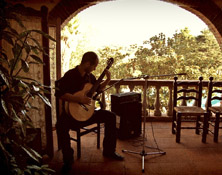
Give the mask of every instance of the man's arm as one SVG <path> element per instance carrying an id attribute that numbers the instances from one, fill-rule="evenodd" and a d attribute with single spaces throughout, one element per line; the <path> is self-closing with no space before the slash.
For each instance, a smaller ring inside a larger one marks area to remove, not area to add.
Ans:
<path id="1" fill-rule="evenodd" d="M 90 97 L 74 94 L 75 95 L 68 93 L 66 93 L 60 97 L 62 101 L 63 100 L 65 101 L 72 102 L 86 104 L 90 104 L 91 102 L 91 98 L 88 98 Z"/>

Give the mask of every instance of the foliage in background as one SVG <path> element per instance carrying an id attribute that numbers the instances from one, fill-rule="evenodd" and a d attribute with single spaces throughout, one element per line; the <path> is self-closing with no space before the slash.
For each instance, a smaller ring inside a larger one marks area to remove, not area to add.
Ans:
<path id="1" fill-rule="evenodd" d="M 184 28 L 179 32 L 177 32 L 171 37 L 166 38 L 165 34 L 161 33 L 152 37 L 147 40 L 144 40 L 143 45 L 132 44 L 127 47 L 114 47 L 107 44 L 107 46 L 100 49 L 94 48 L 94 51 L 99 54 L 102 64 L 98 66 L 96 73 L 98 76 L 101 72 L 101 70 L 104 66 L 105 60 L 110 57 L 113 57 L 115 61 L 111 68 L 112 78 L 119 79 L 126 77 L 141 75 L 141 74 L 156 75 L 178 73 L 182 72 L 187 73 L 187 79 L 198 79 L 199 76 L 203 76 L 205 80 L 212 76 L 217 80 L 221 80 L 222 68 L 221 64 L 222 60 L 221 50 L 213 34 L 208 30 L 201 31 L 201 35 L 195 36 L 191 35 L 188 28 Z M 88 41 L 85 33 L 81 33 L 81 31 L 78 27 L 78 17 L 75 17 L 73 21 L 70 21 L 64 30 L 63 38 L 68 38 L 70 42 L 64 45 L 64 48 L 72 46 L 72 52 L 65 55 L 67 56 L 62 58 L 65 59 L 70 58 L 69 68 L 72 68 L 79 63 L 84 52 L 93 49 L 87 46 Z M 76 47 L 72 44 L 71 40 L 74 40 Z M 72 33 L 75 33 L 75 37 L 72 39 Z M 75 32 L 71 30 L 75 25 Z"/>
<path id="2" fill-rule="evenodd" d="M 98 53 L 100 57 L 100 62 L 94 74 L 98 77 L 103 69 L 106 62 L 107 58 L 112 57 L 114 58 L 114 63 L 110 69 L 112 75 L 112 79 L 119 79 L 139 76 L 143 74 L 152 76 L 159 75 L 183 73 L 187 73 L 187 76 L 179 77 L 183 79 L 196 80 L 200 77 L 198 76 L 203 76 L 204 80 L 208 80 L 210 76 L 213 76 L 215 80 L 221 80 L 222 68 L 222 55 L 221 50 L 213 34 L 208 30 L 202 31 L 200 35 L 196 36 L 191 35 L 188 28 L 184 28 L 177 32 L 171 37 L 166 38 L 166 34 L 161 33 L 152 37 L 147 40 L 144 38 L 143 45 L 132 44 L 127 47 L 114 47 L 107 44 L 107 46 L 103 48 L 93 50 Z M 92 48 L 87 48 L 87 39 L 84 38 L 84 33 L 79 33 L 78 37 L 80 42 L 77 45 L 76 50 L 71 53 L 70 58 L 70 68 L 71 68 L 78 64 L 72 64 L 76 61 L 81 59 L 82 54 Z M 167 88 L 162 87 L 160 94 L 162 99 L 161 104 L 163 106 L 167 106 L 167 99 L 169 96 Z M 154 103 L 155 88 L 150 90 L 149 94 L 151 94 L 151 105 L 155 104 Z M 171 79 L 174 77 L 159 77 L 159 79 Z M 116 91 L 113 90 L 108 93 L 113 93 Z M 121 86 L 122 89 L 126 87 Z"/>
<path id="3" fill-rule="evenodd" d="M 78 31 L 79 24 L 79 20 L 76 16 L 75 18 L 71 19 L 63 29 L 62 28 L 61 35 L 61 55 L 62 69 L 62 73 L 64 73 L 64 70 L 68 70 L 71 64 L 73 64 L 76 62 L 78 62 L 78 60 L 70 60 L 71 56 L 72 58 L 73 53 L 75 53 L 78 41 L 77 37 L 79 34 L 79 29 Z M 71 36 L 73 37 L 70 37 Z"/>
<path id="4" fill-rule="evenodd" d="M 0 41 L 7 42 L 11 49 L 11 53 L 6 52 L 2 46 L 0 48 L 0 99 L 1 102 L 0 109 L 0 174 L 11 174 L 15 175 L 20 174 L 50 174 L 54 171 L 50 169 L 49 170 L 48 165 L 42 165 L 41 160 L 41 155 L 35 150 L 28 146 L 30 142 L 34 139 L 35 135 L 27 135 L 27 128 L 34 128 L 31 118 L 29 115 L 29 111 L 34 109 L 38 111 L 38 108 L 32 105 L 32 101 L 36 98 L 41 98 L 45 104 L 50 106 L 50 102 L 44 95 L 44 93 L 49 93 L 45 86 L 36 80 L 29 77 L 30 65 L 44 64 L 40 56 L 38 55 L 46 54 L 40 43 L 32 36 L 32 33 L 38 33 L 38 34 L 54 41 L 53 38 L 39 30 L 27 30 L 15 12 L 16 10 L 13 6 L 2 1 L 1 0 L 0 9 Z M 22 32 L 20 33 L 10 26 L 12 21 L 18 24 L 22 28 Z"/>

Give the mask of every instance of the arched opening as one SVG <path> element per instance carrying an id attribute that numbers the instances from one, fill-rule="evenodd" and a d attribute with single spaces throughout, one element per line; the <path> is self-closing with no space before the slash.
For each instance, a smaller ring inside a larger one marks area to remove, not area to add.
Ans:
<path id="1" fill-rule="evenodd" d="M 120 73 L 123 76 L 121 77 L 116 77 L 119 78 L 123 78 L 127 77 L 136 76 L 136 74 L 133 74 L 134 72 L 132 72 L 136 70 L 132 70 L 131 72 L 132 74 L 131 74 L 124 75 Z M 65 20 L 61 26 L 64 27 L 66 23 L 67 25 L 68 21 L 68 20 L 69 19 Z M 115 71 L 119 70 L 123 70 L 124 68 L 125 67 L 120 67 L 117 69 L 115 69 Z M 76 12 L 70 16 L 69 18 L 70 20 L 72 15 L 73 16 L 77 15 L 77 12 Z M 146 71 L 140 71 L 140 75 L 141 73 L 143 74 L 148 72 Z M 74 50 L 73 47 L 74 45 L 71 44 L 70 47 L 71 45 L 71 49 L 72 51 Z M 83 6 L 85 7 L 80 10 L 82 10 L 87 8 L 88 7 L 90 6 Z M 64 70 L 62 74 L 66 71 L 68 70 L 66 69 L 69 69 L 67 66 L 65 71 Z M 161 69 L 161 66 L 160 68 L 157 64 L 156 67 L 157 68 Z M 150 75 L 157 75 L 153 73 L 152 71 Z M 162 74 L 166 74 L 169 72 L 162 72 Z M 194 72 L 196 68 L 197 70 L 197 67 L 194 67 L 193 70 Z M 212 25 L 213 27 L 213 23 L 211 26 L 211 30 L 213 28 Z M 167 2 L 161 2 L 159 3 L 163 3 L 163 4 Z M 145 26 L 138 26 L 142 28 Z M 148 7 L 144 6 L 145 9 Z M 125 68 L 127 68 L 128 70 L 127 66 L 127 64 Z M 161 14 L 164 15 L 164 12 Z M 204 20 L 207 21 L 207 18 Z M 157 33 L 156 33 L 157 35 L 159 34 Z M 160 36 L 159 40 L 161 38 Z M 165 14 L 167 13 L 166 11 Z M 130 43 L 133 44 L 135 43 Z M 81 58 L 81 53 L 80 56 Z M 105 1 L 104 3 L 106 3 Z M 124 53 L 126 53 L 125 51 Z M 69 58 L 68 60 L 70 60 Z M 177 73 L 179 73 L 178 71 Z M 191 12 L 191 9 L 190 10 Z M 200 14 L 199 15 L 200 17 Z M 181 18 L 180 19 L 181 21 Z M 135 56 L 135 53 L 134 54 Z"/>
<path id="2" fill-rule="evenodd" d="M 53 10 L 49 13 L 49 23 L 53 25 L 51 26 L 56 26 L 56 35 L 57 41 L 59 41 L 56 45 L 56 68 L 57 66 L 56 75 L 57 79 L 61 77 L 61 47 L 60 42 L 61 38 L 61 29 L 69 22 L 72 17 L 76 15 L 83 10 L 96 4 L 102 2 L 106 2 L 106 0 L 95 1 L 91 1 L 86 3 L 82 3 L 74 1 L 68 1 L 62 0 L 61 2 L 57 4 Z M 187 2 L 182 0 L 165 0 L 163 1 L 169 2 L 173 4 L 179 4 L 179 6 L 187 10 L 196 15 L 207 24 L 207 25 L 216 38 L 218 43 L 221 48 L 221 36 L 222 32 L 221 19 L 221 8 L 222 4 L 216 2 L 220 2 L 216 0 L 210 1 L 206 1 L 202 2 L 198 1 L 191 1 Z M 170 115 L 172 111 L 167 111 L 167 114 Z M 129 89 L 133 90 L 134 86 L 132 85 Z M 169 106 L 172 105 L 172 101 L 169 101 Z M 173 88 L 170 85 L 169 88 Z M 157 108 L 158 106 L 160 104 L 157 104 Z M 165 83 L 168 85 L 168 82 Z M 117 90 L 118 92 L 118 88 L 117 86 Z M 158 114 L 158 109 L 157 112 Z"/>
<path id="3" fill-rule="evenodd" d="M 185 5 L 184 6 L 180 4 L 181 7 L 200 17 L 207 25 L 214 35 L 220 45 L 220 42 L 221 38 L 219 33 L 214 26 L 206 17 L 199 12 L 191 8 L 187 8 L 189 7 Z M 83 10 L 86 11 L 88 7 L 93 8 L 94 4 L 90 4 L 81 8 L 77 11 L 71 15 L 62 23 L 61 28 L 62 28 L 67 24 L 69 20 L 78 14 L 83 12 Z M 105 3 L 116 3 L 112 1 L 110 2 L 102 2 Z M 164 15 L 164 12 L 160 12 L 162 11 L 156 13 L 162 13 L 160 14 Z M 119 36 L 113 36 L 113 38 L 119 38 Z M 145 26 L 138 26 L 139 28 L 143 28 Z M 132 36 L 128 38 L 133 38 L 133 35 L 130 35 Z M 167 3 L 165 2 L 158 2 L 161 3 Z M 135 13 L 137 13 L 136 9 L 134 12 Z M 120 28 L 118 29 L 121 29 L 121 25 L 120 23 Z M 151 26 L 150 28 L 156 28 Z M 136 37 L 139 34 L 135 34 Z M 194 23 L 190 25 L 195 25 Z M 176 3 L 174 2 L 172 1 L 172 3 Z M 130 44 L 134 44 L 133 42 Z M 72 46 L 72 48 L 76 48 L 74 47 Z M 98 5 L 101 4 L 100 2 Z M 146 7 L 147 6 L 143 7 L 146 8 Z M 148 7 L 147 10 L 149 10 Z M 102 22 L 101 25 L 103 25 Z M 138 4 L 140 3 L 139 1 Z M 100 32 L 102 33 L 101 30 Z M 67 70 L 67 65 L 66 68 Z M 97 6 L 96 4 L 95 6 Z M 109 42 L 108 40 L 107 42 Z M 133 9 L 132 10 L 133 12 Z M 167 27 L 167 24 L 166 25 Z M 188 28 L 189 30 L 189 27 Z"/>
<path id="4" fill-rule="evenodd" d="M 214 34 L 214 35 L 217 39 L 218 42 L 221 46 L 221 33 L 222 35 L 221 17 L 222 13 L 221 12 L 221 5 L 222 5 L 219 0 L 207 0 L 203 2 L 201 1 L 191 1 L 187 2 L 182 0 L 169 0 L 169 2 L 176 3 L 176 4 L 180 2 L 180 6 L 186 9 L 199 16 L 202 20 L 206 22 L 209 27 Z M 57 38 L 59 38 L 60 33 L 62 24 L 64 24 L 64 21 L 69 20 L 71 14 L 76 14 L 80 11 L 88 7 L 93 5 L 94 3 L 92 4 L 87 2 L 81 1 L 72 1 L 63 0 L 59 1 L 55 1 L 60 3 L 49 13 L 49 25 L 52 24 L 53 28 L 57 23 L 57 28 L 56 30 L 57 34 Z M 59 58 L 61 57 L 56 57 L 58 62 Z M 48 24 L 47 20 L 44 24 Z M 51 32 L 55 32 L 54 28 Z M 59 55 L 54 53 L 54 54 L 58 56 Z M 93 2 L 95 1 L 91 1 L 89 2 Z M 57 52 L 59 52 L 59 48 Z M 59 12 L 62 11 L 61 13 Z M 59 77 L 58 75 L 57 78 Z"/>

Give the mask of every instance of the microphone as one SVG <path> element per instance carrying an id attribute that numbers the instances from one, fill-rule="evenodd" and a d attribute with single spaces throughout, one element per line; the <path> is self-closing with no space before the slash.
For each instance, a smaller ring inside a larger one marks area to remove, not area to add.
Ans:
<path id="1" fill-rule="evenodd" d="M 174 74 L 177 75 L 187 75 L 187 73 L 177 73 L 179 74 Z"/>
<path id="2" fill-rule="evenodd" d="M 179 73 L 177 74 L 167 74 L 159 75 L 147 76 L 150 77 L 155 77 L 153 78 L 158 77 L 164 77 L 173 76 L 184 75 L 188 75 L 185 73 Z"/>

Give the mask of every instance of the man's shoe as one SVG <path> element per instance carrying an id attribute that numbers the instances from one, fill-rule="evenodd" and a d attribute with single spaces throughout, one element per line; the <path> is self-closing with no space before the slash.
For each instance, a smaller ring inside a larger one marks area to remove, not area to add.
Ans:
<path id="1" fill-rule="evenodd" d="M 116 152 L 109 153 L 103 152 L 103 156 L 106 157 L 111 158 L 117 160 L 122 160 L 125 158 Z"/>
<path id="2" fill-rule="evenodd" d="M 61 172 L 63 174 L 67 174 L 71 171 L 72 167 L 72 163 L 74 162 L 69 162 L 71 163 L 64 163 L 62 167 Z"/>

